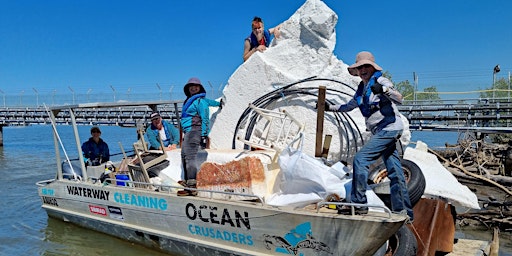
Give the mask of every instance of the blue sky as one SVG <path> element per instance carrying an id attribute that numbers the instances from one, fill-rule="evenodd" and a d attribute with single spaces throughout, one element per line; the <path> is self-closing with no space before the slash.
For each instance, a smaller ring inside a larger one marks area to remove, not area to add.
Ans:
<path id="1" fill-rule="evenodd" d="M 26 94 L 55 92 L 69 94 L 72 89 L 76 94 L 99 93 L 150 91 L 168 93 L 172 87 L 178 98 L 184 97 L 181 89 L 189 77 L 196 76 L 214 88 L 226 83 L 230 76 L 242 62 L 243 41 L 251 31 L 250 23 L 254 16 L 262 17 L 268 29 L 288 19 L 305 2 L 296 0 L 222 1 L 189 0 L 185 1 L 158 0 L 148 1 L 46 0 L 24 0 L 16 1 L 0 0 L 0 89 L 7 94 L 17 95 L 22 91 Z M 347 64 L 353 64 L 356 53 L 362 50 L 373 51 L 378 64 L 391 73 L 395 82 L 413 79 L 413 71 L 419 75 L 419 89 L 435 85 L 440 92 L 476 90 L 489 87 L 492 83 L 494 66 L 500 63 L 501 71 L 496 77 L 508 79 L 508 74 L 512 69 L 512 15 L 512 1 L 473 1 L 453 0 L 407 1 L 366 1 L 324 0 L 326 4 L 338 14 L 336 56 Z"/>

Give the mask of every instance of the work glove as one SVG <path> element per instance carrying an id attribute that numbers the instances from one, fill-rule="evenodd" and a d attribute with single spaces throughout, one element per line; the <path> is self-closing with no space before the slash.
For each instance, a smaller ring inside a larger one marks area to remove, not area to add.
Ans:
<path id="1" fill-rule="evenodd" d="M 370 87 L 371 90 L 375 95 L 384 93 L 384 89 L 382 85 L 378 83 L 375 84 Z"/>
<path id="2" fill-rule="evenodd" d="M 338 110 L 341 105 L 338 104 L 332 105 L 327 102 L 323 103 L 325 104 L 324 107 L 325 111 L 330 111 L 335 112 L 333 111 L 338 111 Z M 316 109 L 318 109 L 318 102 L 316 102 L 315 110 Z"/>
<path id="3" fill-rule="evenodd" d="M 206 136 L 202 136 L 200 141 L 200 145 L 202 149 L 205 149 L 207 147 L 208 137 Z"/>
<path id="4" fill-rule="evenodd" d="M 222 109 L 225 103 L 224 102 L 222 98 L 220 101 L 220 103 L 219 108 Z"/>

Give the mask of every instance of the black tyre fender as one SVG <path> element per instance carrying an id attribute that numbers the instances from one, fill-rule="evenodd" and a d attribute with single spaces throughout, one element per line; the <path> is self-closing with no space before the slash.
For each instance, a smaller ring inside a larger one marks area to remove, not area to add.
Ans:
<path id="1" fill-rule="evenodd" d="M 421 198 L 425 190 L 426 184 L 425 178 L 420 168 L 413 162 L 409 160 L 405 159 L 401 159 L 401 163 L 404 174 L 408 192 L 411 203 L 413 207 Z M 382 160 L 379 164 L 375 165 L 375 168 L 371 168 L 369 175 L 370 182 L 375 184 L 379 183 L 383 181 L 387 178 L 387 171 L 385 166 Z M 387 207 L 391 207 L 390 199 L 388 194 L 377 194 L 385 204 Z"/>
<path id="2" fill-rule="evenodd" d="M 412 231 L 404 224 L 388 241 L 388 249 L 386 255 L 403 256 L 408 256 L 417 255 L 418 246 L 416 238 Z"/>
<path id="3" fill-rule="evenodd" d="M 405 177 L 409 195 L 411 203 L 414 206 L 421 198 L 425 190 L 426 184 L 425 178 L 421 170 L 415 163 L 411 161 L 406 159 L 402 159 L 401 162 Z"/>

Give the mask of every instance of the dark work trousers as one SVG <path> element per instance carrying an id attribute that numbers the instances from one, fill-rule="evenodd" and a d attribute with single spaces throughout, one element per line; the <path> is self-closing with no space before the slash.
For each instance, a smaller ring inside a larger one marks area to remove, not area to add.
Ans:
<path id="1" fill-rule="evenodd" d="M 198 170 L 197 157 L 201 139 L 201 130 L 191 130 L 185 134 L 182 145 L 181 154 L 182 162 L 184 170 L 184 176 L 187 182 L 187 185 L 192 186 L 196 186 L 196 178 Z"/>

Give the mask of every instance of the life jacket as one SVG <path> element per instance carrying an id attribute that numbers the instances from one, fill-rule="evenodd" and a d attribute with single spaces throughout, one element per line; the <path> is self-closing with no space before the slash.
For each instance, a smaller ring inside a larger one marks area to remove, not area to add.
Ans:
<path id="1" fill-rule="evenodd" d="M 368 120 L 369 117 L 379 112 L 382 118 L 377 124 L 367 124 L 368 127 L 372 132 L 382 129 L 388 125 L 395 122 L 396 120 L 395 112 L 392 105 L 392 101 L 384 94 L 374 95 L 379 98 L 379 101 L 370 102 L 370 98 L 372 94 L 371 89 L 370 82 L 366 87 L 366 91 L 363 81 L 359 85 L 354 98 L 357 102 L 360 110 L 363 116 Z M 377 84 L 377 77 L 374 78 L 373 84 Z"/>
<path id="2" fill-rule="evenodd" d="M 260 44 L 256 37 L 257 36 L 253 34 L 255 33 L 251 33 L 249 37 L 246 38 L 246 40 L 249 40 L 251 48 L 250 46 L 250 50 L 251 49 L 258 47 Z M 264 30 L 263 34 L 264 36 L 263 38 L 265 42 L 265 46 L 268 47 L 269 47 L 270 42 L 271 38 L 271 35 L 269 30 Z"/>

